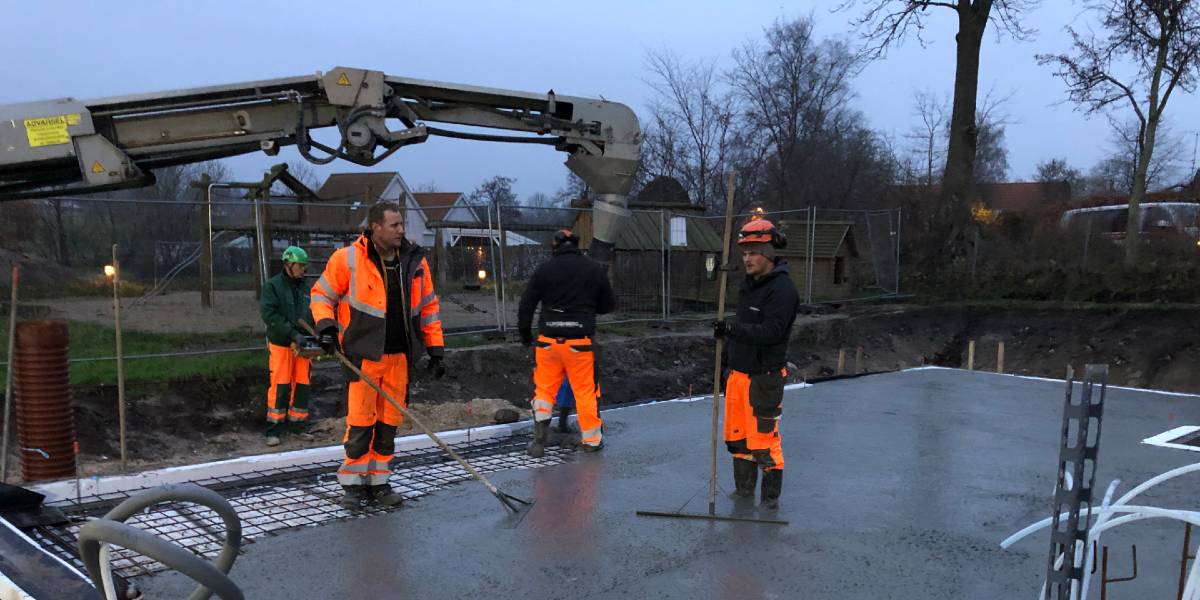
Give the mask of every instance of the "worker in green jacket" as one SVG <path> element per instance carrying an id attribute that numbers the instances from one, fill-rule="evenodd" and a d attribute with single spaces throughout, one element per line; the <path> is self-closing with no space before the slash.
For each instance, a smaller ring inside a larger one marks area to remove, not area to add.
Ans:
<path id="1" fill-rule="evenodd" d="M 301 319 L 313 325 L 310 310 L 310 287 L 303 282 L 308 260 L 307 253 L 299 247 L 290 246 L 282 253 L 283 271 L 267 281 L 262 291 L 260 313 L 266 326 L 269 355 L 269 386 L 267 392 L 267 411 L 266 446 L 277 446 L 283 435 L 290 432 L 307 441 L 314 439 L 308 432 L 308 409 L 310 397 L 310 357 L 320 351 L 311 348 L 304 333 L 296 323 Z"/>

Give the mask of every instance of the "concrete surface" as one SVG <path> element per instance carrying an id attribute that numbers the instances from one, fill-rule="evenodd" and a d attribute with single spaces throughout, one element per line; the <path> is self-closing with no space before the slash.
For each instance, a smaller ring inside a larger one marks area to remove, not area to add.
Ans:
<path id="1" fill-rule="evenodd" d="M 1050 538 L 1044 530 L 1005 552 L 997 544 L 1009 534 L 1050 514 L 1061 422 L 1063 384 L 976 372 L 918 370 L 824 383 L 787 393 L 782 426 L 787 467 L 780 510 L 769 515 L 792 521 L 786 526 L 637 517 L 636 509 L 706 511 L 710 402 L 660 403 L 606 412 L 606 450 L 555 467 L 497 473 L 492 480 L 509 493 L 538 499 L 534 509 L 514 528 L 497 503 L 479 484 L 464 483 L 388 515 L 289 531 L 247 546 L 231 574 L 250 598 L 871 598 L 1035 598 L 1046 567 Z M 1119 493 L 1156 474 L 1195 460 L 1192 453 L 1139 444 L 1140 440 L 1179 425 L 1200 422 L 1200 397 L 1109 389 L 1096 488 L 1103 490 L 1113 476 L 1123 480 Z M 1109 598 L 1174 599 L 1183 527 L 1173 522 L 1143 520 L 1105 536 L 1112 549 L 1110 577 L 1129 574 L 1129 543 L 1138 544 L 1139 579 L 1110 586 Z M 1143 502 L 1156 506 L 1194 508 L 1195 479 L 1158 487 Z M 719 514 L 756 515 L 753 503 L 733 502 L 729 455 L 719 450 Z M 153 598 L 184 597 L 193 587 L 181 574 L 170 573 L 136 581 Z"/>

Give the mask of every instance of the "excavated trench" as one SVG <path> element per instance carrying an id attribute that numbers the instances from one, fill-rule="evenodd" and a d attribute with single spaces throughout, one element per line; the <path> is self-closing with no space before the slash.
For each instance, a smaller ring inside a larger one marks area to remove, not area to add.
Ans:
<path id="1" fill-rule="evenodd" d="M 976 341 L 975 369 L 995 370 L 997 342 L 1005 342 L 1005 372 L 1061 378 L 1068 364 L 1110 363 L 1110 384 L 1200 393 L 1200 347 L 1195 342 L 1199 328 L 1192 312 L 1180 309 L 1001 310 L 943 307 L 874 307 L 800 317 L 791 344 L 792 380 L 835 376 L 839 350 L 845 350 L 845 372 L 897 370 L 926 364 L 965 368 L 968 342 Z M 137 467 L 187 463 L 267 450 L 261 446 L 265 368 L 261 371 L 253 369 L 218 378 L 191 378 L 129 389 L 129 457 Z M 600 337 L 600 377 L 605 405 L 709 393 L 712 385 L 713 346 L 706 326 L 692 322 L 656 325 L 640 337 Z M 435 382 L 418 371 L 409 396 L 417 404 L 463 403 L 476 398 L 500 398 L 522 408 L 530 405 L 531 352 L 515 343 L 448 352 L 446 378 Z M 75 419 L 85 466 L 111 464 L 117 455 L 116 391 L 111 385 L 74 388 Z M 341 437 L 335 420 L 344 414 L 342 369 L 326 362 L 314 371 L 312 419 L 328 423 L 320 444 L 336 443 Z"/>

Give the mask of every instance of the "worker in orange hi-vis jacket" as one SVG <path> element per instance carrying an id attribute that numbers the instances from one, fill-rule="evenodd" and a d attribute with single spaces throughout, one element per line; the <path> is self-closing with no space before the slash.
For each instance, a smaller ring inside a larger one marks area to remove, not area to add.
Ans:
<path id="1" fill-rule="evenodd" d="M 443 358 L 444 341 L 438 302 L 424 249 L 404 237 L 403 211 L 395 202 L 380 202 L 369 208 L 367 228 L 355 242 L 334 252 L 311 292 L 311 311 L 319 333 L 318 342 L 328 353 L 341 352 L 402 405 L 406 407 L 411 357 L 419 355 L 423 346 L 429 357 L 427 368 L 439 379 L 444 373 Z M 348 387 L 347 429 L 344 438 L 345 458 L 337 477 L 344 489 L 343 506 L 351 510 L 361 507 L 364 502 L 387 506 L 399 504 L 404 498 L 389 487 L 390 461 L 394 453 L 394 438 L 403 415 L 364 381 L 353 378 Z"/>
<path id="2" fill-rule="evenodd" d="M 564 379 L 569 382 L 576 402 L 582 449 L 586 452 L 599 451 L 603 445 L 602 423 L 598 413 L 599 389 L 596 377 L 594 336 L 596 315 L 610 313 L 615 307 L 615 297 L 604 266 L 583 255 L 578 247 L 580 239 L 569 230 L 559 230 L 552 240 L 552 257 L 535 270 L 521 298 L 518 313 L 518 328 L 522 344 L 535 346 L 534 396 L 532 401 L 534 425 L 534 439 L 527 450 L 530 456 L 539 457 L 543 455 L 556 398 Z M 539 336 L 535 339 L 532 333 L 533 313 L 540 303 Z"/>

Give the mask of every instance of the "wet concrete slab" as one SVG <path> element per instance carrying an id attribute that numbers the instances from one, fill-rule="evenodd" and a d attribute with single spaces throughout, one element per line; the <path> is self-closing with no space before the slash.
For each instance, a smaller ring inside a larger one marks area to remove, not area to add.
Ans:
<path id="1" fill-rule="evenodd" d="M 771 512 L 731 498 L 731 459 L 720 449 L 718 513 L 788 519 L 788 526 L 639 517 L 636 510 L 706 512 L 711 401 L 660 403 L 605 412 L 607 449 L 596 455 L 577 453 L 568 464 L 494 474 L 492 480 L 509 493 L 538 500 L 534 508 L 515 528 L 483 486 L 465 482 L 391 514 L 288 531 L 247 546 L 231 574 L 250 598 L 873 598 L 1035 598 L 1050 551 L 1048 531 L 1039 532 L 1006 552 L 997 545 L 1007 535 L 1050 514 L 1061 423 L 1063 384 L 976 372 L 919 370 L 824 383 L 787 393 L 782 424 L 787 465 L 780 510 Z M 1200 424 L 1200 397 L 1109 389 L 1096 485 L 1101 492 L 1115 476 L 1123 481 L 1119 493 L 1163 471 L 1194 461 L 1194 453 L 1140 444 L 1141 439 L 1182 424 Z M 1176 588 L 1183 527 L 1174 522 L 1142 520 L 1104 536 L 1111 548 L 1110 577 L 1129 574 L 1129 544 L 1138 544 L 1139 578 L 1110 587 L 1110 597 L 1173 598 Z M 1165 507 L 1194 508 L 1196 480 L 1185 478 L 1147 493 L 1143 503 Z M 184 597 L 193 587 L 183 576 L 171 572 L 136 581 L 152 597 Z"/>

